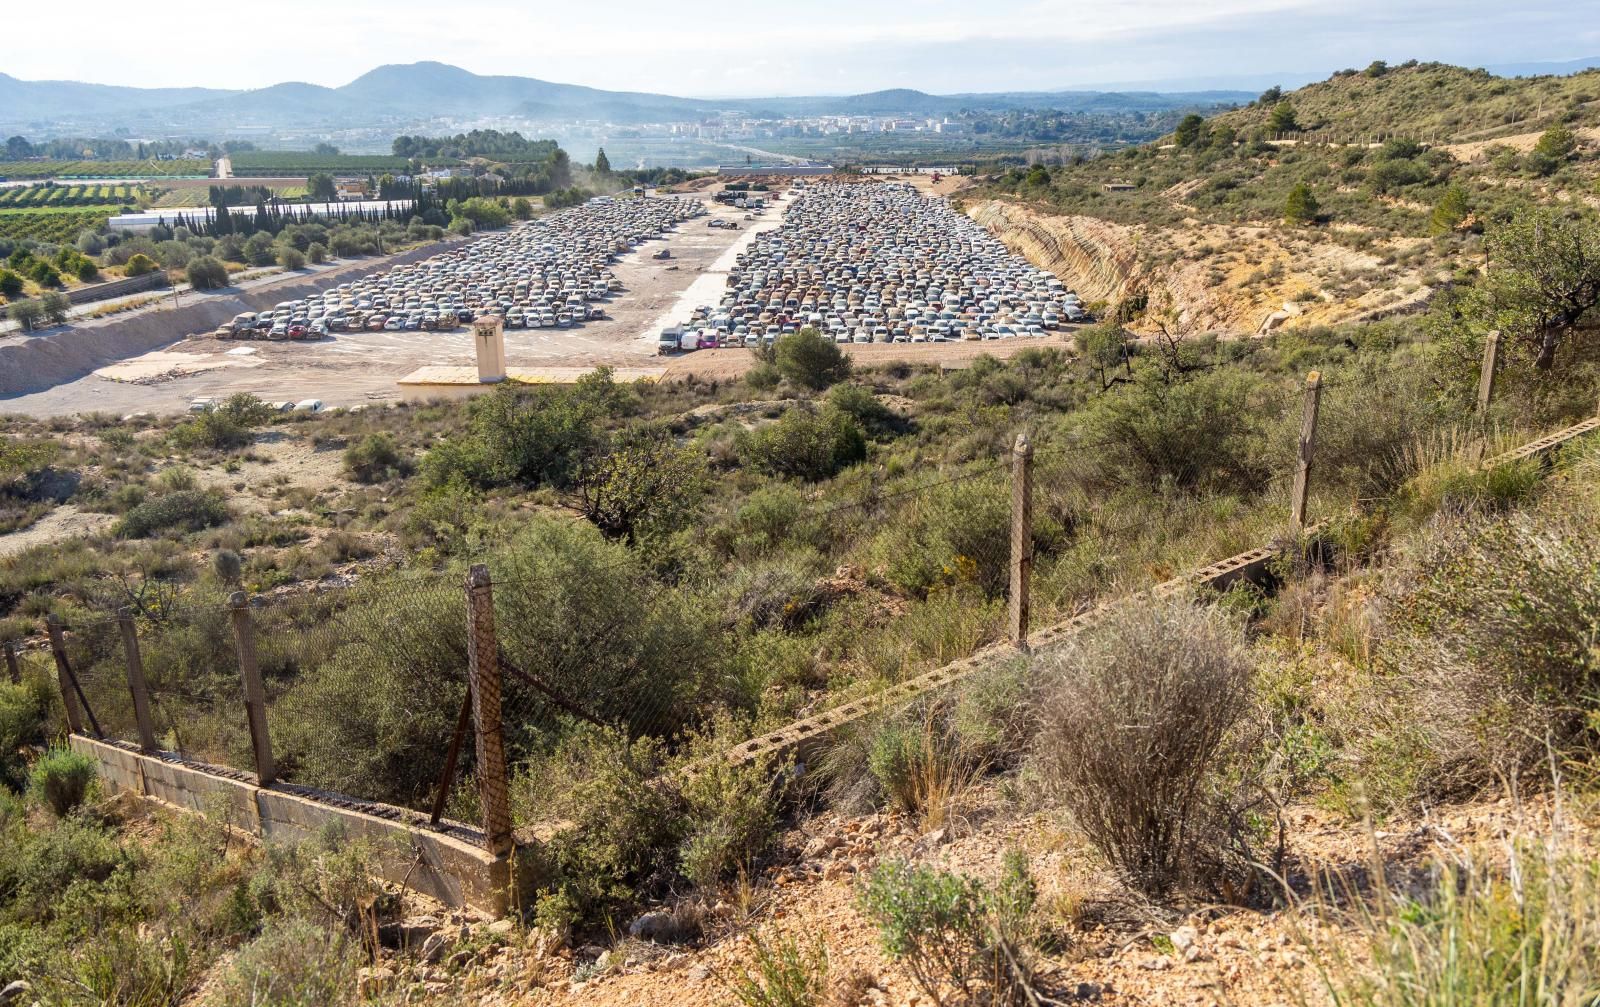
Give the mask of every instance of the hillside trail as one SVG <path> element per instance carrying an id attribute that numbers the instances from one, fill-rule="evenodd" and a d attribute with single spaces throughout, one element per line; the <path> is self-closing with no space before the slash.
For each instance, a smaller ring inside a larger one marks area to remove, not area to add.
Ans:
<path id="1" fill-rule="evenodd" d="M 78 510 L 76 506 L 68 504 L 57 507 L 28 527 L 0 536 L 0 559 L 18 554 L 35 547 L 98 534 L 108 529 L 117 519 L 112 515 Z"/>

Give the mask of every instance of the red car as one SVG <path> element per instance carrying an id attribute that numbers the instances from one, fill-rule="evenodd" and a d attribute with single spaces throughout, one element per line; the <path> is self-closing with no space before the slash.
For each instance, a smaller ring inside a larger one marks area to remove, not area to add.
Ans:
<path id="1" fill-rule="evenodd" d="M 296 323 L 289 325 L 287 335 L 290 340 L 301 340 L 306 337 L 307 329 L 304 324 Z"/>

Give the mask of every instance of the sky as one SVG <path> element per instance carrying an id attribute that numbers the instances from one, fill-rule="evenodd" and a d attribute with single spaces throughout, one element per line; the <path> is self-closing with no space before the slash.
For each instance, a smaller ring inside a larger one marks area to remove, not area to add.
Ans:
<path id="1" fill-rule="evenodd" d="M 167 0 L 151 23 L 130 24 L 127 0 L 72 0 L 69 15 L 49 4 L 16 3 L 4 19 L 10 37 L 50 39 L 71 23 L 72 45 L 8 45 L 0 71 L 22 79 L 65 79 L 140 86 L 257 87 L 292 79 L 337 87 L 379 64 L 437 60 L 483 74 L 508 74 L 605 88 L 710 97 L 853 93 L 899 86 L 935 92 L 1060 89 L 1132 82 L 1254 86 L 1273 77 L 1319 79 L 1342 67 L 1415 58 L 1473 66 L 1600 56 L 1600 0 L 927 0 L 802 0 L 798 3 L 720 4 L 625 0 L 514 3 L 510 0 L 278 0 L 266 5 Z"/>

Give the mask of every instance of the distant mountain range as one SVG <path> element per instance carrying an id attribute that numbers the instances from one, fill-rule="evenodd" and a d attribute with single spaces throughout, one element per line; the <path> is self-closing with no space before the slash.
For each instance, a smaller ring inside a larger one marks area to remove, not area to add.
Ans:
<path id="1" fill-rule="evenodd" d="M 196 88 L 151 89 L 64 81 L 24 81 L 0 73 L 0 128 L 42 135 L 109 132 L 120 127 L 131 132 L 223 136 L 242 126 L 278 130 L 353 129 L 423 123 L 430 119 L 520 116 L 535 120 L 602 120 L 620 124 L 694 120 L 729 111 L 760 117 L 843 115 L 938 117 L 969 109 L 996 111 L 1051 108 L 1067 112 L 1150 112 L 1248 103 L 1270 82 L 1292 87 L 1305 82 L 1303 74 L 1159 82 L 1084 90 L 976 93 L 936 95 L 906 88 L 843 96 L 700 99 L 649 93 L 612 91 L 523 77 L 479 75 L 438 61 L 380 66 L 337 88 L 291 81 L 249 91 Z M 1487 68 L 1499 75 L 1567 74 L 1600 64 L 1599 57 L 1560 63 L 1517 63 Z"/>
<path id="2" fill-rule="evenodd" d="M 732 99 L 697 99 L 636 92 L 618 92 L 512 76 L 485 76 L 437 62 L 381 66 L 338 88 L 295 82 L 242 91 L 196 88 L 150 89 L 60 81 L 23 81 L 0 73 L 0 123 L 40 129 L 83 128 L 112 122 L 133 130 L 152 128 L 222 134 L 238 126 L 282 128 L 345 128 L 444 117 L 515 115 L 544 120 L 597 119 L 620 123 L 694 120 L 729 110 L 759 117 L 826 115 L 941 116 L 967 109 L 1055 108 L 1065 111 L 1150 111 L 1232 104 L 1255 97 L 1246 91 L 1212 90 L 1183 93 L 1079 91 L 938 95 L 904 89 L 845 96 Z"/>

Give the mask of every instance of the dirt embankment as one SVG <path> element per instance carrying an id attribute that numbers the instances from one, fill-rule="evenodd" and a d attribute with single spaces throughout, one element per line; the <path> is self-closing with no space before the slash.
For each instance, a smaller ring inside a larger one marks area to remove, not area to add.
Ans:
<path id="1" fill-rule="evenodd" d="M 447 245 L 432 243 L 393 256 L 353 260 L 315 273 L 285 276 L 282 280 L 209 294 L 183 294 L 180 306 L 173 308 L 169 300 L 147 309 L 101 319 L 86 320 L 57 331 L 0 345 L 0 398 L 35 393 L 84 376 L 109 363 L 132 357 L 196 334 L 207 332 L 241 312 L 269 308 L 282 301 L 302 298 L 368 273 L 436 255 Z"/>
<path id="2" fill-rule="evenodd" d="M 1031 262 L 1053 272 L 1088 303 L 1101 302 L 1109 308 L 1129 298 L 1143 297 L 1147 310 L 1131 328 L 1146 333 L 1160 323 L 1186 331 L 1211 331 L 1227 335 L 1258 335 L 1276 328 L 1366 320 L 1421 307 L 1431 292 L 1427 277 L 1411 269 L 1385 264 L 1384 254 L 1404 242 L 1375 241 L 1364 250 L 1341 244 L 1331 232 L 1285 230 L 1278 227 L 1204 224 L 1193 220 L 1182 229 L 1118 224 L 1088 216 L 1048 214 L 1004 200 L 985 200 L 968 206 L 970 216 Z"/>

